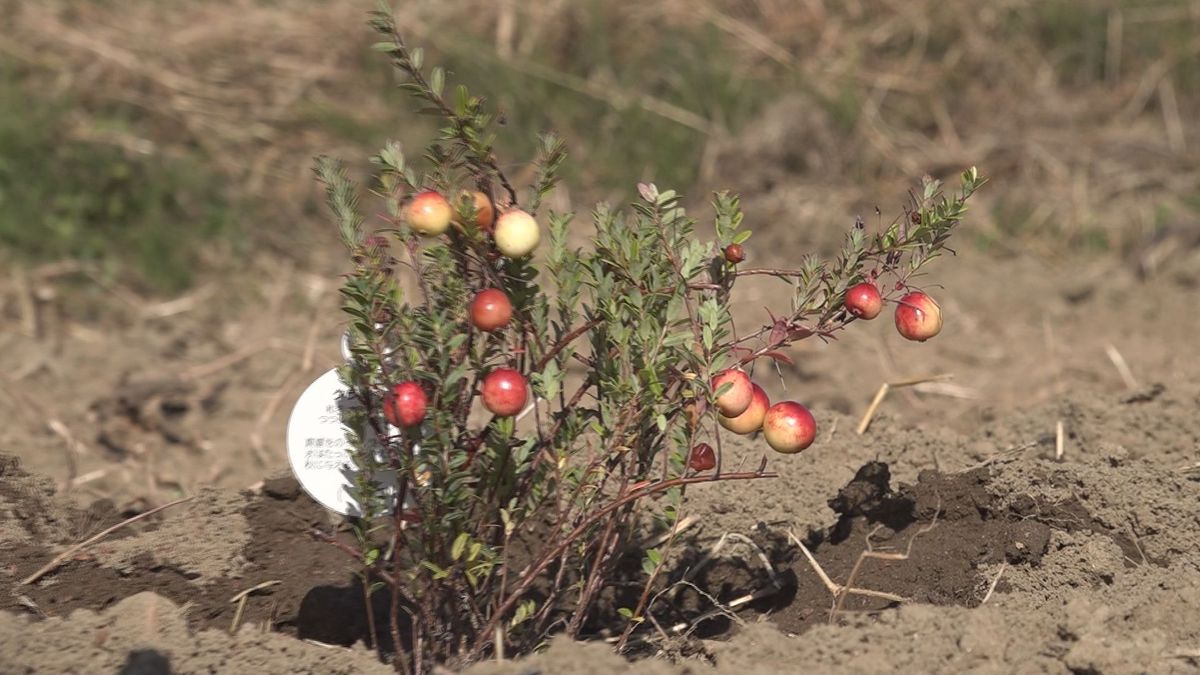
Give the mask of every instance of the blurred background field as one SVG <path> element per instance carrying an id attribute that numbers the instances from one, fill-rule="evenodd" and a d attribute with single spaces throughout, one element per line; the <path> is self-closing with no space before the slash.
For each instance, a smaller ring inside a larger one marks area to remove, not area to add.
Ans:
<path id="1" fill-rule="evenodd" d="M 1118 266 L 1140 281 L 1172 265 L 1184 289 L 1200 242 L 1200 2 L 1186 0 L 414 0 L 395 4 L 398 23 L 451 77 L 489 98 L 505 117 L 501 162 L 520 183 L 541 129 L 555 129 L 568 140 L 567 183 L 553 206 L 586 211 L 595 200 L 628 201 L 638 179 L 678 188 L 701 207 L 712 188 L 744 193 L 756 262 L 793 262 L 803 252 L 828 250 L 857 214 L 890 220 L 923 174 L 952 179 L 964 167 L 977 164 L 990 179 L 958 241 L 963 257 L 1009 267 L 973 267 L 964 287 L 1009 285 L 1023 293 L 1065 286 L 1099 302 L 1094 283 Z M 23 422 L 0 438 L 32 456 L 64 486 L 137 485 L 152 493 L 193 489 L 210 481 L 236 484 L 281 463 L 277 435 L 292 399 L 337 353 L 336 276 L 344 262 L 310 170 L 317 153 L 346 158 L 364 176 L 368 157 L 389 138 L 420 148 L 433 128 L 396 89 L 364 23 L 372 0 L 6 0 L 0 29 L 0 309 L 8 396 L 2 400 Z M 851 411 L 883 375 L 852 384 L 802 367 L 793 375 L 817 390 L 817 402 Z M 1030 338 L 1053 345 L 1055 319 L 1028 317 Z M 1135 368 L 1170 370 L 1170 349 L 1152 350 Z M 972 337 L 983 333 L 980 306 L 958 306 Z M 974 382 L 974 396 L 1002 402 L 1023 398 L 1020 389 L 984 394 L 987 383 Z M 1034 379 L 1031 387 L 1064 387 L 1065 365 Z M 155 447 L 185 448 L 169 468 L 154 463 Z M 1027 289 L 1007 275 L 1046 275 Z"/>
<path id="2" fill-rule="evenodd" d="M 413 1 L 397 4 L 400 25 L 459 81 L 490 97 L 508 119 L 501 147 L 518 177 L 540 129 L 556 129 L 568 139 L 573 202 L 628 198 L 633 181 L 647 178 L 696 194 L 717 184 L 755 193 L 783 180 L 793 185 L 795 225 L 908 184 L 923 173 L 950 175 L 968 163 L 979 164 L 996 182 L 976 244 L 1058 253 L 1063 247 L 1125 251 L 1200 209 L 1200 7 L 1195 1 L 1007 0 L 961 3 L 791 0 Z M 261 250 L 301 260 L 330 242 L 308 168 L 315 153 L 363 159 L 390 137 L 417 148 L 431 128 L 399 94 L 363 23 L 371 2 L 208 0 L 185 3 L 38 0 L 8 2 L 0 47 L 0 236 L 9 258 L 52 260 L 74 257 L 149 292 L 174 293 L 211 270 Z"/>

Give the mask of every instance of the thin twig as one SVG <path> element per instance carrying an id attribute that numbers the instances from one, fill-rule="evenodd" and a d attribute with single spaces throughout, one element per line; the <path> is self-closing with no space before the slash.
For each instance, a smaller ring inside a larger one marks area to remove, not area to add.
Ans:
<path id="1" fill-rule="evenodd" d="M 745 535 L 735 532 L 731 532 L 726 535 L 730 541 L 736 541 L 745 544 L 754 550 L 767 573 L 773 586 L 779 586 L 778 580 L 772 565 L 768 557 L 762 549 L 751 539 Z"/>
<path id="2" fill-rule="evenodd" d="M 864 537 L 866 550 L 861 553 L 847 578 L 843 592 L 837 596 L 834 606 L 831 610 L 829 617 L 831 624 L 842 610 L 846 597 L 851 593 L 859 592 L 854 587 L 854 583 L 865 560 L 869 558 L 890 561 L 905 561 L 909 559 L 915 541 L 922 535 L 927 533 L 936 527 L 941 509 L 941 498 L 938 494 L 938 501 L 929 524 L 922 527 L 909 538 L 904 553 L 883 553 L 875 551 L 872 545 L 871 540 L 875 533 L 884 526 L 879 525 Z M 896 602 L 906 601 L 899 596 L 873 591 L 860 594 L 886 598 Z"/>
<path id="3" fill-rule="evenodd" d="M 217 289 L 215 285 L 209 284 L 183 296 L 174 299 L 143 307 L 139 312 L 141 317 L 147 319 L 162 319 L 167 318 L 190 311 L 214 295 Z"/>
<path id="4" fill-rule="evenodd" d="M 887 395 L 890 388 L 889 384 L 885 382 L 881 384 L 858 426 L 855 432 L 859 435 L 865 434 L 878 409 Z"/>
<path id="5" fill-rule="evenodd" d="M 841 586 L 832 581 L 825 572 L 822 567 L 816 560 L 814 556 L 798 537 L 790 530 L 787 533 L 789 538 L 803 553 L 811 566 L 828 590 L 834 594 L 840 592 Z"/>
<path id="6" fill-rule="evenodd" d="M 267 467 L 270 463 L 263 439 L 263 431 L 274 416 L 285 397 L 292 389 L 293 383 L 304 374 L 305 370 L 296 370 L 289 374 L 279 386 L 261 410 L 256 420 L 254 428 L 250 434 L 249 439 L 255 458 L 261 467 Z"/>
<path id="7" fill-rule="evenodd" d="M 298 348 L 292 344 L 277 338 L 273 338 L 265 341 L 249 345 L 205 363 L 196 365 L 183 370 L 180 374 L 181 379 L 186 380 L 201 379 L 234 366 L 264 351 L 271 350 L 278 350 L 293 353 L 303 354 L 303 348 Z"/>

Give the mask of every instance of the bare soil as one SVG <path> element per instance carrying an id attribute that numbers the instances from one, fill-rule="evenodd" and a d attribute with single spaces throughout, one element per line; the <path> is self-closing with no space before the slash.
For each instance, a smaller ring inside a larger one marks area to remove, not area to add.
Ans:
<path id="1" fill-rule="evenodd" d="M 864 438 L 850 432 L 855 420 L 826 411 L 818 419 L 832 434 L 802 456 L 777 464 L 784 476 L 742 490 L 731 484 L 699 485 L 690 492 L 692 512 L 701 518 L 678 551 L 671 578 L 692 581 L 652 609 L 662 626 L 681 629 L 666 642 L 649 630 L 639 634 L 644 648 L 660 655 L 632 666 L 648 672 L 765 672 L 801 661 L 823 671 L 848 672 L 891 670 L 1067 672 L 1195 672 L 1200 623 L 1182 620 L 1200 601 L 1200 473 L 1178 464 L 1200 431 L 1196 415 L 1177 417 L 1178 426 L 1148 442 L 1124 445 L 1076 440 L 1061 460 L 1021 416 L 980 428 L 974 434 L 928 433 L 885 418 Z M 255 666 L 273 671 L 366 672 L 386 670 L 363 645 L 366 629 L 362 591 L 343 552 L 306 535 L 312 527 L 329 528 L 330 520 L 288 477 L 279 477 L 239 494 L 213 489 L 82 550 L 34 584 L 19 583 L 66 546 L 122 517 L 110 504 L 81 510 L 53 494 L 52 484 L 5 457 L 0 472 L 0 527 L 6 552 L 0 580 L 0 660 L 10 672 L 70 672 L 121 669 L 138 650 L 152 650 L 176 672 L 229 671 Z M 626 666 L 600 644 L 581 646 L 558 641 L 546 653 L 517 662 L 479 664 L 471 672 L 598 672 Z M 1173 409 L 1200 402 L 1200 389 L 1169 385 L 1156 395 L 1113 394 L 1094 402 L 1127 426 L 1146 416 L 1169 418 Z M 852 586 L 900 596 L 904 602 L 852 595 L 831 617 L 833 597 L 789 534 L 803 540 L 825 573 L 841 584 L 862 561 Z M 743 440 L 727 452 L 756 462 L 762 444 Z M 1102 438 L 1106 422 L 1077 426 L 1076 439 Z M 760 596 L 730 615 L 712 610 L 755 592 Z M 1016 446 L 996 439 L 998 427 L 1034 441 Z M 239 593 L 255 587 L 236 618 Z M 862 557 L 869 550 L 892 558 Z"/>

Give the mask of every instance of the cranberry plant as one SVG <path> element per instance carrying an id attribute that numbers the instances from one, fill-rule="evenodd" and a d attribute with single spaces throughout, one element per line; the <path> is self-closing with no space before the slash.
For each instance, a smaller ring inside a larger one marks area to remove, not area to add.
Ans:
<path id="1" fill-rule="evenodd" d="M 648 522 L 669 528 L 680 518 L 689 484 L 771 478 L 766 456 L 750 471 L 729 471 L 722 463 L 722 433 L 758 431 L 767 419 L 784 426 L 763 430 L 772 447 L 794 453 L 811 443 L 816 426 L 807 410 L 792 401 L 772 407 L 731 373 L 762 359 L 788 360 L 785 348 L 807 338 L 831 339 L 862 316 L 844 305 L 847 289 L 865 283 L 888 288 L 881 301 L 894 303 L 924 266 L 939 255 L 982 179 L 970 168 L 958 193 L 948 197 L 929 179 L 901 218 L 873 234 L 860 221 L 848 230 L 844 250 L 831 262 L 805 255 L 794 270 L 745 266 L 747 238 L 738 197 L 720 192 L 713 200 L 716 241 L 700 240 L 677 192 L 639 183 L 637 200 L 626 210 L 602 204 L 586 215 L 542 210 L 565 157 L 564 144 L 552 134 L 542 137 L 531 186 L 513 185 L 493 150 L 497 124 L 484 99 L 459 86 L 448 92 L 444 70 L 424 67 L 421 49 L 408 47 L 387 12 L 371 17 L 384 40 L 376 45 L 405 77 L 402 86 L 443 123 L 437 137 L 416 162 L 391 142 L 379 152 L 373 194 L 387 206 L 377 221 L 366 222 L 358 206 L 359 189 L 337 162 L 322 157 L 316 168 L 353 264 L 342 287 L 352 358 L 341 374 L 354 404 L 343 410 L 356 466 L 354 493 L 363 515 L 353 520 L 358 545 L 338 544 L 361 562 L 363 576 L 391 594 L 387 624 L 398 672 L 425 673 L 441 663 L 459 666 L 490 656 L 528 652 L 555 631 L 581 636 L 601 591 Z M 729 310 L 739 278 L 766 274 L 787 285 L 790 298 L 765 325 L 746 331 L 736 329 Z M 651 591 L 665 564 L 662 550 L 643 550 L 645 580 L 638 604 L 622 609 L 626 638 L 643 622 Z"/>

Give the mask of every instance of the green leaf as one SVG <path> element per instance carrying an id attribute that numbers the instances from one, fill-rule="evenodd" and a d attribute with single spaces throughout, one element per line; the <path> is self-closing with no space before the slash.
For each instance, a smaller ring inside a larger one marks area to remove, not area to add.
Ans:
<path id="1" fill-rule="evenodd" d="M 469 98 L 469 93 L 467 87 L 461 84 L 456 87 L 456 113 L 460 116 L 465 116 L 468 114 Z"/>
<path id="2" fill-rule="evenodd" d="M 464 333 L 457 333 L 448 340 L 444 351 L 452 352 L 460 348 L 466 341 L 468 336 Z"/>
<path id="3" fill-rule="evenodd" d="M 463 363 L 448 374 L 443 384 L 443 390 L 447 391 L 451 391 L 458 382 L 466 377 L 471 366 L 467 363 Z"/>
<path id="4" fill-rule="evenodd" d="M 661 552 L 657 549 L 650 549 L 645 552 L 647 556 L 656 566 L 661 564 L 663 559 Z"/>
<path id="5" fill-rule="evenodd" d="M 562 374 L 556 361 L 551 359 L 541 373 L 539 379 L 543 391 L 541 396 L 548 400 L 553 400 L 560 394 L 562 379 Z"/>
<path id="6" fill-rule="evenodd" d="M 421 561 L 421 565 L 432 572 L 434 581 L 446 578 L 449 574 L 448 570 L 442 568 L 429 561 Z"/>
<path id="7" fill-rule="evenodd" d="M 513 460 L 516 466 L 520 467 L 524 465 L 537 443 L 537 437 L 530 437 L 513 451 Z"/>
<path id="8" fill-rule="evenodd" d="M 510 623 L 511 628 L 516 626 L 527 620 L 535 614 L 537 607 L 536 601 L 528 600 L 518 606 Z"/>
<path id="9" fill-rule="evenodd" d="M 441 96 L 444 86 L 445 75 L 443 67 L 434 67 L 430 76 L 430 87 L 433 92 L 439 96 Z"/>
<path id="10" fill-rule="evenodd" d="M 645 558 L 642 565 L 643 571 L 649 576 L 653 575 L 655 571 L 657 566 L 651 559 Z"/>
<path id="11" fill-rule="evenodd" d="M 468 533 L 462 532 L 457 536 L 452 545 L 451 550 L 451 556 L 453 560 L 457 561 L 461 558 L 469 539 Z"/>

